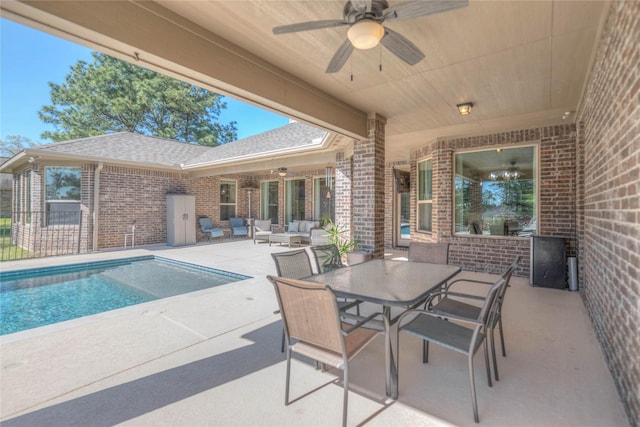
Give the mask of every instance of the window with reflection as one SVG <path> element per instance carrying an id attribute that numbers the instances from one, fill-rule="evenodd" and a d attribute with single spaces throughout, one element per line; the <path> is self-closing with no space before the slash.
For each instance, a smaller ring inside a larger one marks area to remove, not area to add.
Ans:
<path id="1" fill-rule="evenodd" d="M 525 146 L 512 148 L 501 148 L 481 151 L 459 152 L 454 155 L 455 170 L 454 177 L 455 204 L 454 213 L 455 234 L 465 234 L 525 237 L 536 233 L 537 153 L 537 146 Z"/>
<path id="2" fill-rule="evenodd" d="M 305 220 L 305 179 L 292 179 L 286 181 L 285 188 L 285 196 L 286 200 L 285 209 L 285 225 L 295 220 Z"/>
<path id="3" fill-rule="evenodd" d="M 432 159 L 422 161 L 418 162 L 417 167 L 418 180 L 417 184 L 417 219 L 416 230 L 422 232 L 432 232 L 432 210 L 433 188 L 433 174 Z"/>
<path id="4" fill-rule="evenodd" d="M 273 225 L 278 223 L 278 181 L 266 181 L 261 183 L 261 219 L 265 220 L 270 218 Z"/>
<path id="5" fill-rule="evenodd" d="M 81 168 L 75 167 L 47 166 L 45 170 L 46 225 L 79 224 L 80 220 L 81 180 Z"/>
<path id="6" fill-rule="evenodd" d="M 220 183 L 220 220 L 227 220 L 236 216 L 236 181 L 230 181 L 222 180 Z"/>

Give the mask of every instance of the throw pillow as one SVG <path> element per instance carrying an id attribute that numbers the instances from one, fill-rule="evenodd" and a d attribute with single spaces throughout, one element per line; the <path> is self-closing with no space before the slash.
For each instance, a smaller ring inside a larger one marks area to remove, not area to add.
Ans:
<path id="1" fill-rule="evenodd" d="M 291 232 L 298 232 L 299 226 L 298 222 L 291 222 L 290 224 L 289 222 L 288 231 Z"/>

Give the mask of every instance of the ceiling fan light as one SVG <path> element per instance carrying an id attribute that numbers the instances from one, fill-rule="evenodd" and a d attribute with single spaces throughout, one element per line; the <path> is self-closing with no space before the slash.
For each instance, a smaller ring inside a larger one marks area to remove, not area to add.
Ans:
<path id="1" fill-rule="evenodd" d="M 470 115 L 473 105 L 472 101 L 467 103 L 463 103 L 459 104 L 456 105 L 458 109 L 460 115 Z"/>
<path id="2" fill-rule="evenodd" d="M 370 49 L 378 45 L 378 44 L 384 35 L 384 29 L 382 25 L 375 21 L 367 19 L 364 19 L 352 25 L 347 32 L 347 36 L 354 48 L 363 50 Z"/>

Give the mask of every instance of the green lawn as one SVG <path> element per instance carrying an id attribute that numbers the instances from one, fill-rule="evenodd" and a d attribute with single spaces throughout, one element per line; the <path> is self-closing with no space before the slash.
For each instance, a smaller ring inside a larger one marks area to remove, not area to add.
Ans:
<path id="1" fill-rule="evenodd" d="M 17 246 L 12 244 L 11 239 L 11 218 L 0 218 L 0 261 L 28 258 L 29 256 L 28 252 Z"/>

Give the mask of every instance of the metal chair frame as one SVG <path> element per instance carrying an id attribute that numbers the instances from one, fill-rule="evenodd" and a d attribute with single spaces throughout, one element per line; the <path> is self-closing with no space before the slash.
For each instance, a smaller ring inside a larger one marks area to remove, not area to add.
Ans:
<path id="1" fill-rule="evenodd" d="M 479 423 L 473 364 L 473 357 L 479 347 L 483 345 L 488 384 L 492 387 L 488 350 L 486 339 L 487 331 L 493 321 L 497 305 L 497 297 L 501 289 L 506 286 L 505 278 L 500 277 L 491 287 L 485 299 L 478 318 L 474 320 L 452 315 L 445 315 L 428 310 L 418 309 L 409 310 L 398 317 L 398 325 L 397 348 L 400 349 L 400 332 L 408 333 L 421 339 L 466 355 L 468 359 L 468 364 L 474 420 Z M 426 303 L 428 303 L 441 296 L 445 292 L 439 292 L 431 295 Z M 402 323 L 408 316 L 413 316 L 409 322 Z M 428 359 L 423 363 L 428 363 Z"/>
<path id="2" fill-rule="evenodd" d="M 291 362 L 292 353 L 297 353 L 308 357 L 325 366 L 330 365 L 343 371 L 343 404 L 342 425 L 346 426 L 347 422 L 349 379 L 349 361 L 374 339 L 378 332 L 362 326 L 380 315 L 385 321 L 385 333 L 388 333 L 388 323 L 381 313 L 372 314 L 353 325 L 347 325 L 342 322 L 335 294 L 325 285 L 288 278 L 267 276 L 274 286 L 283 321 L 287 346 L 286 357 L 287 361 L 285 395 L 285 405 L 289 405 Z"/>
<path id="3" fill-rule="evenodd" d="M 468 300 L 484 300 L 483 296 L 455 293 L 451 291 L 452 286 L 462 283 L 470 283 L 486 285 L 492 285 L 493 282 L 470 279 L 458 279 L 447 284 L 444 290 L 444 297 L 432 305 L 429 309 L 437 313 L 454 315 L 467 318 L 476 319 L 480 312 L 480 307 L 457 299 L 448 298 L 451 296 L 461 296 Z M 506 358 L 506 352 L 501 311 L 503 306 L 506 293 L 511 277 L 518 266 L 521 256 L 518 256 L 501 276 L 505 280 L 506 284 L 501 290 L 497 297 L 497 306 L 496 311 L 489 329 L 490 341 L 495 380 L 499 382 L 499 375 L 495 347 L 494 331 L 496 326 L 498 327 L 501 344 L 502 355 Z M 428 348 L 424 351 L 428 352 Z"/>

